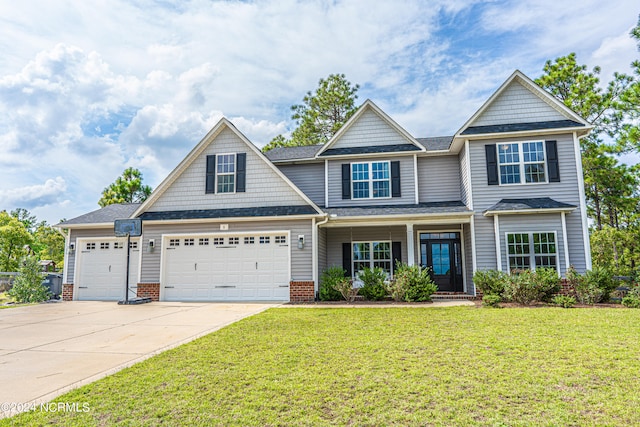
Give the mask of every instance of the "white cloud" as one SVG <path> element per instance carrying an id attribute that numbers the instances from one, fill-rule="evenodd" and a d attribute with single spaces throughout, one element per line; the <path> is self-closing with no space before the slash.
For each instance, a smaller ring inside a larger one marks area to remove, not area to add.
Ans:
<path id="1" fill-rule="evenodd" d="M 0 190 L 0 205 L 7 206 L 16 206 L 23 207 L 27 209 L 44 206 L 57 202 L 67 189 L 66 181 L 59 176 L 54 179 L 49 179 L 43 184 L 27 186 L 8 190 Z"/>

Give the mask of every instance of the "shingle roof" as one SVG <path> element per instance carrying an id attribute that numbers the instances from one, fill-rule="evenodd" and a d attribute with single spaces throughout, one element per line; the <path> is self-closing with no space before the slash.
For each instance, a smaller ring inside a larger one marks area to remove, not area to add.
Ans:
<path id="1" fill-rule="evenodd" d="M 409 144 L 380 145 L 370 146 L 335 148 L 328 149 L 319 155 L 322 156 L 332 156 L 337 155 L 360 154 L 385 153 L 392 152 L 404 152 L 419 151 L 422 149 L 416 145 L 407 143 Z"/>
<path id="2" fill-rule="evenodd" d="M 56 225 L 63 227 L 70 225 L 89 224 L 112 223 L 117 219 L 124 219 L 130 217 L 140 205 L 140 203 L 131 203 L 127 204 L 113 204 L 69 220 L 68 220 Z"/>
<path id="3" fill-rule="evenodd" d="M 450 201 L 448 202 L 435 202 L 404 205 L 386 205 L 374 206 L 352 207 L 325 208 L 324 211 L 330 214 L 330 216 L 345 217 L 374 216 L 402 215 L 421 214 L 444 214 L 467 213 L 472 213 L 462 201 Z"/>
<path id="4" fill-rule="evenodd" d="M 323 147 L 322 143 L 317 145 L 285 147 L 276 147 L 264 153 L 267 158 L 272 161 L 281 161 L 313 158 L 318 151 Z"/>
<path id="5" fill-rule="evenodd" d="M 262 207 L 240 208 L 217 209 L 195 210 L 166 211 L 156 212 L 145 212 L 139 216 L 143 221 L 166 220 L 199 219 L 228 218 L 251 217 L 285 216 L 298 215 L 310 215 L 317 214 L 316 210 L 311 206 L 307 205 L 299 205 L 295 206 L 284 206 Z"/>
<path id="6" fill-rule="evenodd" d="M 571 120 L 559 120 L 555 121 L 533 122 L 524 123 L 504 124 L 468 127 L 460 135 L 477 134 L 501 133 L 510 132 L 548 129 L 553 129 L 571 127 L 584 127 L 584 124 Z"/>
<path id="7" fill-rule="evenodd" d="M 445 150 L 449 149 L 454 137 L 452 136 L 442 136 L 438 137 L 417 138 L 417 141 L 425 147 L 428 151 L 441 150 Z"/>
<path id="8" fill-rule="evenodd" d="M 504 212 L 525 210 L 535 210 L 548 209 L 552 210 L 563 209 L 571 210 L 576 208 L 577 206 L 557 201 L 548 197 L 543 198 L 533 198 L 511 199 L 503 199 L 483 212 Z"/>

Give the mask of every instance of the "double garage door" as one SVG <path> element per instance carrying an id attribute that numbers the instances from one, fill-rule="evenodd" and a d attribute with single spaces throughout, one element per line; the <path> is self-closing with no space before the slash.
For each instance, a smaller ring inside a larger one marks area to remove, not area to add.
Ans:
<path id="1" fill-rule="evenodd" d="M 177 235 L 163 236 L 162 249 L 161 300 L 168 301 L 289 301 L 290 259 L 290 237 L 288 232 L 269 233 L 221 234 Z"/>
<path id="2" fill-rule="evenodd" d="M 77 272 L 77 285 L 76 294 L 78 300 L 121 300 L 125 298 L 127 258 L 126 239 L 105 238 L 92 240 L 78 240 Z M 139 243 L 137 239 L 130 242 L 130 267 L 129 272 L 130 298 L 135 297 L 135 289 L 137 282 L 139 263 Z"/>

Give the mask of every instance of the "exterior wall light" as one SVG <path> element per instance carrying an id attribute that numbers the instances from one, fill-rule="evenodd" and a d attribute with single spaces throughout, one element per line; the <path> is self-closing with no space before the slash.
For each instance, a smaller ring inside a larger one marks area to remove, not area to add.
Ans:
<path id="1" fill-rule="evenodd" d="M 303 235 L 298 235 L 298 249 L 304 249 L 305 243 L 305 236 Z"/>

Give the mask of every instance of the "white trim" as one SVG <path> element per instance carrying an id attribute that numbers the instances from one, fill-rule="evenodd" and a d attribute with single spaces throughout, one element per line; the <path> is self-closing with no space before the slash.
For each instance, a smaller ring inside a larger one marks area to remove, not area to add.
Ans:
<path id="1" fill-rule="evenodd" d="M 496 142 L 496 158 L 498 170 L 499 186 L 536 185 L 549 183 L 548 178 L 547 157 L 545 140 L 525 140 L 521 141 Z M 500 159 L 500 145 L 513 145 L 515 144 L 518 148 L 518 163 L 505 163 L 504 166 L 509 166 L 518 165 L 520 180 L 520 182 L 514 183 L 502 183 L 502 175 L 500 169 L 501 164 Z M 543 150 L 543 162 L 525 162 L 524 158 L 523 147 L 524 143 L 541 143 Z M 534 182 L 526 182 L 526 165 L 531 164 L 539 164 L 543 163 L 544 181 Z"/>
<path id="2" fill-rule="evenodd" d="M 392 128 L 408 141 L 410 143 L 416 146 L 421 152 L 425 152 L 426 150 L 416 139 L 400 126 L 390 117 L 369 99 L 367 99 L 358 109 L 353 115 L 319 151 L 317 151 L 315 157 L 317 158 L 325 151 L 335 144 L 351 127 L 355 123 L 356 123 L 366 110 L 370 109 Z"/>
<path id="3" fill-rule="evenodd" d="M 465 139 L 465 154 L 466 172 L 468 184 L 467 206 L 472 210 L 474 205 L 473 198 L 473 185 L 471 180 L 472 178 L 471 173 L 470 150 L 470 143 L 469 139 Z"/>
<path id="4" fill-rule="evenodd" d="M 236 194 L 237 184 L 237 153 L 221 153 L 217 154 L 213 154 L 216 160 L 215 165 L 214 178 L 214 192 L 209 194 L 223 195 L 230 194 Z M 218 174 L 219 158 L 221 156 L 233 156 L 233 163 L 234 173 L 221 173 L 222 175 L 227 176 L 234 175 L 233 192 L 218 192 L 218 180 L 219 172 Z"/>
<path id="5" fill-rule="evenodd" d="M 355 201 L 362 200 L 377 200 L 392 199 L 392 186 L 391 165 L 391 161 L 387 160 L 373 160 L 371 161 L 362 161 L 350 162 L 350 178 L 349 176 L 350 186 L 351 200 Z M 374 197 L 373 182 L 382 182 L 386 180 L 382 179 L 374 180 L 373 175 L 373 163 L 386 163 L 389 176 L 387 178 L 389 195 L 385 197 Z M 367 170 L 368 180 L 353 180 L 353 169 L 354 165 L 366 165 L 368 166 Z M 360 197 L 358 198 L 354 197 L 354 184 L 357 183 L 368 182 L 368 189 L 369 197 Z"/>
<path id="6" fill-rule="evenodd" d="M 575 162 L 577 171 L 578 187 L 579 194 L 583 237 L 585 256 L 586 270 L 592 270 L 592 263 L 588 224 L 586 202 L 586 198 L 584 186 L 584 179 L 579 139 L 576 132 L 574 131 L 573 136 L 574 144 Z"/>
<path id="7" fill-rule="evenodd" d="M 418 204 L 419 202 L 419 188 L 418 169 L 417 154 L 414 154 L 413 157 L 414 163 L 413 161 L 414 167 L 414 185 L 415 203 Z"/>
<path id="8" fill-rule="evenodd" d="M 468 292 L 467 281 L 466 258 L 465 249 L 466 251 L 465 244 L 465 234 L 463 224 L 460 224 L 461 246 L 461 252 L 462 250 L 461 256 L 462 266 L 464 274 L 463 275 L 463 292 L 467 293 Z"/>
<path id="9" fill-rule="evenodd" d="M 375 216 L 360 216 L 338 217 L 330 217 L 330 222 L 325 226 L 332 227 L 353 226 L 353 223 L 362 223 L 362 226 L 375 225 L 406 225 L 406 220 L 411 220 L 415 225 L 428 224 L 437 224 L 468 223 L 473 216 L 473 212 L 468 212 L 461 215 L 457 215 L 445 216 L 441 213 L 433 214 L 409 214 L 397 215 Z"/>
<path id="10" fill-rule="evenodd" d="M 475 273 L 477 270 L 477 256 L 476 247 L 475 224 L 475 216 L 472 216 L 470 219 L 471 246 L 472 256 L 472 273 Z M 474 287 L 474 295 L 476 295 L 475 285 Z"/>
<path id="11" fill-rule="evenodd" d="M 69 251 L 70 237 L 71 231 L 69 230 L 65 233 L 61 228 L 57 230 L 65 237 L 65 241 L 63 259 L 63 285 L 69 283 L 67 282 L 68 276 L 68 272 L 69 268 L 68 267 Z"/>
<path id="12" fill-rule="evenodd" d="M 324 187 L 325 192 L 324 196 L 325 202 L 325 208 L 329 208 L 329 174 L 328 170 L 329 166 L 328 163 L 328 159 L 325 159 L 324 164 Z"/>
<path id="13" fill-rule="evenodd" d="M 417 241 L 420 242 L 420 233 L 449 233 L 453 232 L 460 233 L 461 266 L 463 272 L 462 276 L 463 280 L 463 292 L 467 292 L 466 265 L 466 261 L 464 239 L 465 241 L 464 234 L 463 224 L 461 222 L 460 228 L 456 229 L 452 228 L 439 229 L 435 229 L 423 228 L 419 229 L 414 233 L 417 237 Z M 422 249 L 420 244 L 419 253 L 419 260 L 418 264 L 421 264 Z"/>
<path id="14" fill-rule="evenodd" d="M 511 272 L 509 260 L 510 256 L 508 250 L 509 250 L 508 235 L 511 234 L 515 235 L 518 234 L 522 235 L 525 234 L 529 235 L 530 238 L 529 245 L 530 270 L 535 271 L 536 267 L 535 262 L 535 255 L 533 234 L 554 234 L 554 242 L 556 250 L 555 254 L 556 260 L 556 270 L 560 276 L 560 257 L 558 249 L 558 239 L 557 230 L 552 231 L 508 231 L 504 232 L 505 238 L 505 245 L 507 264 L 507 271 L 509 275 Z"/>
<path id="15" fill-rule="evenodd" d="M 565 262 L 565 271 L 569 270 L 570 263 L 569 250 L 567 234 L 566 220 L 566 216 L 565 212 L 561 212 L 562 233 L 564 250 Z"/>
<path id="16" fill-rule="evenodd" d="M 495 214 L 494 219 L 494 230 L 495 238 L 496 254 L 497 270 L 502 271 L 501 244 L 500 239 L 500 235 L 499 216 Z"/>
<path id="17" fill-rule="evenodd" d="M 508 215 L 523 214 L 523 215 L 530 214 L 545 214 L 565 212 L 571 212 L 577 208 L 575 207 L 561 207 L 559 208 L 537 208 L 525 209 L 503 210 L 498 210 L 490 211 L 488 210 L 482 213 L 485 216 L 504 215 Z"/>
<path id="18" fill-rule="evenodd" d="M 406 223 L 407 246 L 407 263 L 411 266 L 415 264 L 415 235 L 414 230 L 413 223 Z"/>
<path id="19" fill-rule="evenodd" d="M 376 240 L 354 241 L 350 241 L 351 257 L 351 267 L 352 277 L 354 280 L 359 280 L 357 276 L 357 272 L 355 269 L 355 262 L 361 263 L 368 262 L 369 264 L 369 268 L 373 269 L 376 262 L 389 262 L 390 266 L 390 276 L 393 277 L 395 267 L 393 264 L 393 240 Z M 375 260 L 373 254 L 373 243 L 389 243 L 389 251 L 390 259 L 381 259 Z M 355 260 L 353 248 L 354 244 L 369 244 L 369 260 Z"/>
<path id="20" fill-rule="evenodd" d="M 259 221 L 282 221 L 305 220 L 322 217 L 325 215 L 323 214 L 311 214 L 307 215 L 276 216 L 254 217 L 234 217 L 212 218 L 177 219 L 167 220 L 148 220 L 144 221 L 144 224 L 149 226 L 154 225 L 179 224 L 202 223 L 225 223 L 236 222 Z"/>
<path id="21" fill-rule="evenodd" d="M 319 258 L 318 260 L 319 252 L 319 230 L 320 226 L 326 224 L 329 219 L 327 215 L 325 218 L 318 222 L 317 223 L 314 217 L 312 220 L 312 238 L 313 242 L 312 253 L 312 265 L 314 285 L 314 292 L 319 292 L 319 264 L 318 266 Z"/>

